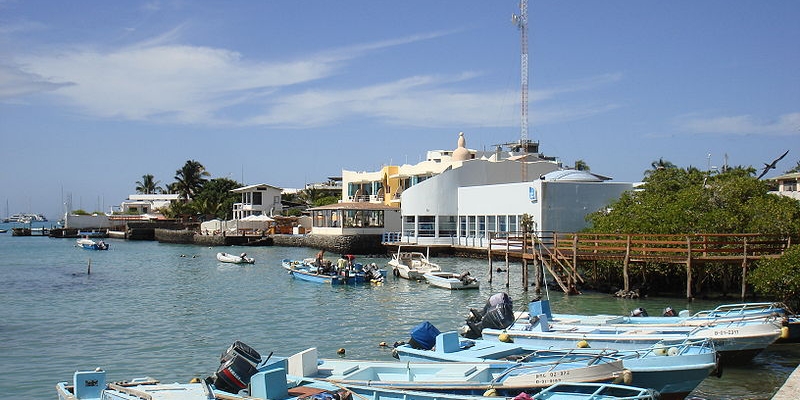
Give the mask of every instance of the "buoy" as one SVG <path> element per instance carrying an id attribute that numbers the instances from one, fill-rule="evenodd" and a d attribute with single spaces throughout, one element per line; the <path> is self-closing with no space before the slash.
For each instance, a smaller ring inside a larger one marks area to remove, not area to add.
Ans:
<path id="1" fill-rule="evenodd" d="M 785 340 L 790 338 L 790 331 L 788 326 L 785 326 L 781 327 L 781 333 L 780 338 Z"/>
<path id="2" fill-rule="evenodd" d="M 577 345 L 578 348 L 588 348 L 590 347 L 588 342 L 584 340 L 582 340 L 578 342 Z"/>
<path id="3" fill-rule="evenodd" d="M 666 356 L 667 354 L 667 350 L 664 345 L 659 343 L 654 346 L 654 350 L 653 351 L 655 355 L 662 356 Z"/>
<path id="4" fill-rule="evenodd" d="M 387 343 L 385 342 L 380 342 L 379 345 L 381 347 L 387 347 Z"/>
<path id="5" fill-rule="evenodd" d="M 499 334 L 498 339 L 499 341 L 507 343 L 513 343 L 513 339 L 506 333 L 504 332 Z"/>
<path id="6" fill-rule="evenodd" d="M 633 380 L 632 373 L 628 370 L 627 369 L 622 371 L 620 375 L 616 377 L 613 381 L 613 383 L 618 384 L 630 384 Z"/>
<path id="7" fill-rule="evenodd" d="M 337 350 L 337 354 L 340 355 L 345 355 L 345 351 L 346 352 L 344 348 L 340 348 Z"/>
<path id="8" fill-rule="evenodd" d="M 188 382 L 191 383 L 199 383 L 202 381 L 199 378 L 195 377 L 193 378 Z"/>
<path id="9" fill-rule="evenodd" d="M 679 354 L 679 349 L 675 347 L 670 347 L 667 351 L 667 355 L 670 356 L 675 356 Z"/>
<path id="10" fill-rule="evenodd" d="M 491 388 L 487 390 L 483 393 L 484 398 L 485 397 L 492 397 L 497 396 L 497 391 L 493 388 Z"/>

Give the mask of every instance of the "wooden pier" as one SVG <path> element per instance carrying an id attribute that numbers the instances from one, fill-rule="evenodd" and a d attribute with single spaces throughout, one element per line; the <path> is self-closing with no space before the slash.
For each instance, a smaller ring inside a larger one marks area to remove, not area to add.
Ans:
<path id="1" fill-rule="evenodd" d="M 743 300 L 746 293 L 746 278 L 749 265 L 754 261 L 764 258 L 777 258 L 791 245 L 798 242 L 798 237 L 754 234 L 730 234 L 640 235 L 537 232 L 526 235 L 491 234 L 489 238 L 488 255 L 491 270 L 493 257 L 504 255 L 507 263 L 509 259 L 520 259 L 523 264 L 522 276 L 524 288 L 528 288 L 527 263 L 541 264 L 548 270 L 565 293 L 577 293 L 576 285 L 584 280 L 577 268 L 581 263 L 603 261 L 615 261 L 621 263 L 624 291 L 630 291 L 629 269 L 632 264 L 660 263 L 682 265 L 686 270 L 686 299 L 693 299 L 692 282 L 692 270 L 709 263 L 718 263 L 740 266 L 742 275 L 741 296 Z"/>

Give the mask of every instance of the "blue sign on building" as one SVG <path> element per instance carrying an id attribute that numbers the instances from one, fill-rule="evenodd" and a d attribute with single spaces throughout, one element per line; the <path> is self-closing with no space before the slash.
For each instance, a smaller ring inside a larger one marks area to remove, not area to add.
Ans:
<path id="1" fill-rule="evenodd" d="M 529 198 L 531 202 L 536 202 L 537 200 L 537 196 L 536 189 L 533 187 L 529 187 Z"/>

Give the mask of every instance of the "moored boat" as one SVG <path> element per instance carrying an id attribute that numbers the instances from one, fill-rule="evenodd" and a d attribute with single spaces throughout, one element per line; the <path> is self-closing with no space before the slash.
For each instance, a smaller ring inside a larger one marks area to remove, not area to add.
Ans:
<path id="1" fill-rule="evenodd" d="M 108 250 L 109 244 L 101 240 L 96 242 L 94 240 L 87 238 L 79 238 L 76 242 L 76 246 L 89 250 Z"/>
<path id="2" fill-rule="evenodd" d="M 329 265 L 317 266 L 313 257 L 308 259 L 300 260 L 283 259 L 281 265 L 293 278 L 314 283 L 333 284 L 359 284 L 370 283 L 381 284 L 384 280 L 386 275 L 386 271 L 377 267 L 374 263 L 365 266 L 359 263 L 354 263 L 350 265 L 335 266 Z"/>
<path id="3" fill-rule="evenodd" d="M 580 382 L 624 382 L 631 376 L 624 369 L 621 361 L 605 356 L 588 357 L 581 360 L 565 361 L 556 356 L 538 363 L 519 363 L 506 361 L 488 362 L 421 362 L 373 361 L 338 359 L 317 359 L 317 349 L 311 348 L 289 357 L 289 369 L 303 370 L 303 376 L 314 379 L 319 379 L 344 385 L 374 386 L 395 389 L 473 395 L 485 394 L 488 390 L 500 396 L 515 396 L 522 392 L 532 394 L 561 381 Z"/>
<path id="4" fill-rule="evenodd" d="M 661 399 L 658 392 L 650 389 L 624 385 L 610 384 L 582 383 L 566 382 L 555 384 L 532 397 L 535 400 L 612 400 L 616 399 L 623 400 L 654 400 Z"/>
<path id="5" fill-rule="evenodd" d="M 580 359 L 602 355 L 620 359 L 623 363 L 623 367 L 631 373 L 631 385 L 639 387 L 653 389 L 659 393 L 662 399 L 672 400 L 683 399 L 717 368 L 717 360 L 716 353 L 710 340 L 686 341 L 675 343 L 660 343 L 644 349 L 624 351 L 598 348 L 547 349 L 526 345 L 476 339 L 459 339 L 457 332 L 451 331 L 437 335 L 434 346 L 428 350 L 409 344 L 403 344 L 393 348 L 393 354 L 402 361 L 492 362 L 503 360 L 525 363 L 557 357 L 567 360 Z"/>
<path id="6" fill-rule="evenodd" d="M 468 272 L 465 272 L 460 274 L 452 272 L 438 271 L 431 271 L 424 274 L 423 276 L 429 285 L 450 290 L 477 289 L 480 287 L 479 281 Z"/>
<path id="7" fill-rule="evenodd" d="M 565 348 L 574 347 L 579 342 L 584 341 L 592 347 L 611 348 L 621 350 L 635 350 L 649 347 L 663 340 L 676 342 L 688 339 L 696 340 L 707 338 L 712 340 L 723 364 L 743 363 L 750 360 L 781 336 L 781 321 L 741 320 L 703 326 L 657 325 L 652 326 L 631 324 L 589 324 L 572 321 L 553 322 L 549 316 L 549 303 L 544 300 L 530 303 L 530 312 L 524 315 L 506 328 L 483 328 L 480 333 L 484 339 L 497 340 L 503 333 L 516 343 L 544 347 Z M 474 334 L 471 328 L 464 328 L 464 332 Z"/>
<path id="8" fill-rule="evenodd" d="M 424 274 L 441 270 L 439 265 L 430 261 L 427 255 L 420 252 L 412 251 L 402 251 L 402 246 L 399 246 L 397 252 L 393 254 L 391 259 L 387 264 L 392 268 L 394 276 L 406 279 L 421 281 L 425 279 Z"/>
<path id="9" fill-rule="evenodd" d="M 242 253 L 241 255 L 235 255 L 223 252 L 218 252 L 216 255 L 217 260 L 221 262 L 231 263 L 238 264 L 254 264 L 255 262 L 254 258 L 248 257 L 246 253 Z"/>

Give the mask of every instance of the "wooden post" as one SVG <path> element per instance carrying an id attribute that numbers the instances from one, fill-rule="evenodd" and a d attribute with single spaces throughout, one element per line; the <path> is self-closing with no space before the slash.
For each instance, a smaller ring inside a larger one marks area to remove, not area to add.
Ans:
<path id="1" fill-rule="evenodd" d="M 493 268 L 492 246 L 492 233 L 489 233 L 489 237 L 487 253 L 489 265 L 490 272 Z"/>
<path id="2" fill-rule="evenodd" d="M 623 267 L 623 279 L 624 285 L 623 289 L 626 293 L 630 290 L 629 283 L 629 275 L 628 270 L 630 255 L 631 236 L 627 234 L 626 246 L 626 250 Z"/>
<path id="3" fill-rule="evenodd" d="M 741 300 L 744 302 L 746 294 L 746 288 L 747 266 L 747 239 L 745 236 L 744 240 L 743 253 L 742 267 L 741 286 Z"/>
<path id="4" fill-rule="evenodd" d="M 687 236 L 687 252 L 686 269 L 687 273 L 686 292 L 687 300 L 691 302 L 693 298 L 692 291 L 692 253 L 691 238 Z"/>
<path id="5" fill-rule="evenodd" d="M 87 274 L 88 275 L 92 274 L 91 273 L 91 259 L 88 259 Z"/>
<path id="6" fill-rule="evenodd" d="M 523 291 L 527 292 L 529 284 L 528 283 L 528 264 L 527 259 L 524 255 L 523 257 L 522 270 L 522 277 Z M 509 268 L 506 269 L 509 270 Z M 535 253 L 534 256 L 535 258 Z"/>

